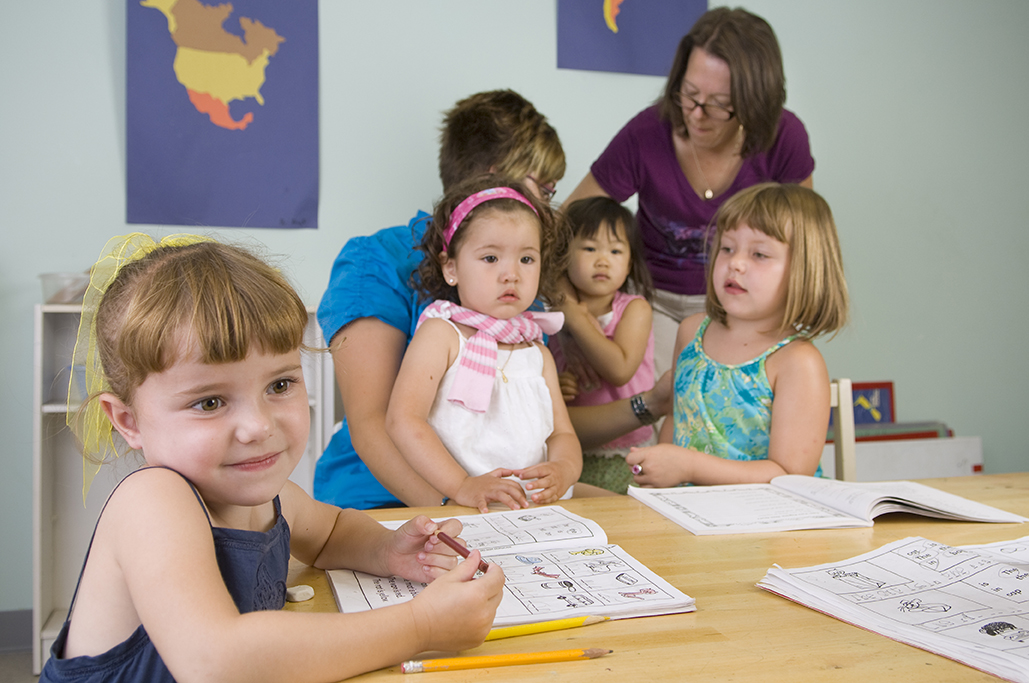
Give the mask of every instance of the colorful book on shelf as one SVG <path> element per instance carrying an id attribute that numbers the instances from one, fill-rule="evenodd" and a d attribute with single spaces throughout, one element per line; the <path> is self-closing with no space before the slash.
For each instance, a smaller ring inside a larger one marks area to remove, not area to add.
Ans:
<path id="1" fill-rule="evenodd" d="M 666 488 L 662 489 L 629 487 L 630 495 L 696 535 L 705 535 L 873 526 L 874 517 L 891 512 L 902 512 L 956 521 L 1007 523 L 1026 522 L 1027 518 L 910 481 L 866 482 L 848 482 L 798 475 L 784 475 L 774 479 L 768 484 L 752 484 Z"/>
<path id="2" fill-rule="evenodd" d="M 487 562 L 500 565 L 506 576 L 504 594 L 493 626 L 506 626 L 559 619 L 580 615 L 607 616 L 614 619 L 695 611 L 694 600 L 668 583 L 618 546 L 608 544 L 606 534 L 598 524 L 556 505 L 535 508 L 457 517 L 464 525 L 461 537 L 471 549 L 479 550 Z M 402 603 L 415 597 L 426 585 L 396 577 L 381 577 L 349 570 L 328 570 L 327 575 L 340 611 L 347 614 Z M 403 522 L 385 523 L 395 529 Z"/>
<path id="3" fill-rule="evenodd" d="M 1029 615 L 1026 585 L 1029 574 L 1029 536 L 1015 540 L 979 546 L 950 547 L 921 537 L 906 538 L 857 557 L 806 568 L 786 570 L 775 564 L 757 585 L 766 590 L 853 625 L 957 661 L 1011 681 L 1029 683 Z"/>

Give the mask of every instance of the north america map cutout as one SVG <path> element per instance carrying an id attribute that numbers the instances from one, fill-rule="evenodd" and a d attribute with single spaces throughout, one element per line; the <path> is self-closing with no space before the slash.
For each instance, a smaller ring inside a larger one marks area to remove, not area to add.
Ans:
<path id="1" fill-rule="evenodd" d="M 207 114 L 213 124 L 229 129 L 245 129 L 253 120 L 253 113 L 248 112 L 237 122 L 229 113 L 229 103 L 251 97 L 263 106 L 264 102 L 260 90 L 265 81 L 265 72 L 269 62 L 285 39 L 258 20 L 242 17 L 238 19 L 243 38 L 227 32 L 222 26 L 233 11 L 232 5 L 204 6 L 197 0 L 142 0 L 142 6 L 159 10 L 166 16 L 170 35 L 177 48 L 173 66 L 178 81 L 186 88 L 189 99 L 198 111 Z"/>

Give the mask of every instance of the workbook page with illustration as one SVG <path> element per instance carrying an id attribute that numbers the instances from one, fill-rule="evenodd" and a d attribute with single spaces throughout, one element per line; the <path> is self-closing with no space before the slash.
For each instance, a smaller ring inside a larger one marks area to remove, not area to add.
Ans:
<path id="1" fill-rule="evenodd" d="M 846 622 L 1019 683 L 1029 683 L 1029 537 L 985 545 L 954 547 L 920 537 L 899 540 L 862 555 L 812 567 L 789 569 L 773 566 L 757 586 Z"/>
<path id="2" fill-rule="evenodd" d="M 499 565 L 504 571 L 506 579 L 503 598 L 493 626 L 505 626 L 587 615 L 624 618 L 694 611 L 694 600 L 661 578 L 617 545 L 608 544 L 605 532 L 594 522 L 557 506 L 535 508 L 456 517 L 464 526 L 461 537 L 471 549 L 480 551 L 485 561 Z M 380 577 L 350 570 L 329 570 L 327 574 L 340 612 L 358 612 L 401 603 L 414 598 L 426 585 L 395 577 Z M 399 527 L 403 522 L 384 523 L 391 528 Z"/>

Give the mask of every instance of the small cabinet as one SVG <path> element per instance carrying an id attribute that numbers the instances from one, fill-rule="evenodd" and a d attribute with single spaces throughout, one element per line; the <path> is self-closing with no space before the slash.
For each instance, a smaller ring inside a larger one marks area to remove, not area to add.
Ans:
<path id="1" fill-rule="evenodd" d="M 92 533 L 104 503 L 118 481 L 142 462 L 140 457 L 130 454 L 102 467 L 92 484 L 85 502 L 82 495 L 83 465 L 81 452 L 66 422 L 69 390 L 72 397 L 72 411 L 84 395 L 84 375 L 71 362 L 81 311 L 80 305 L 50 305 L 36 306 L 34 325 L 33 460 L 33 670 L 38 674 L 65 619 Z M 305 345 L 311 349 L 302 354 L 311 415 L 311 430 L 306 452 L 290 478 L 307 491 L 311 492 L 315 464 L 332 434 L 334 418 L 334 387 L 332 365 L 313 311 L 309 308 L 309 321 L 305 334 Z"/>

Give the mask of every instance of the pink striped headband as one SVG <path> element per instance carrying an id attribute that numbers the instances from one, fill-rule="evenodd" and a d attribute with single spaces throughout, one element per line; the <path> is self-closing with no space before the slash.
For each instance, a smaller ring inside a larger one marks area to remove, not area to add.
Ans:
<path id="1" fill-rule="evenodd" d="M 529 207 L 538 218 L 538 211 L 525 196 L 509 187 L 497 187 L 483 190 L 469 196 L 458 204 L 451 216 L 446 230 L 443 235 L 444 249 L 448 248 L 451 241 L 458 228 L 472 210 L 481 204 L 491 200 L 506 198 L 518 201 Z"/>

